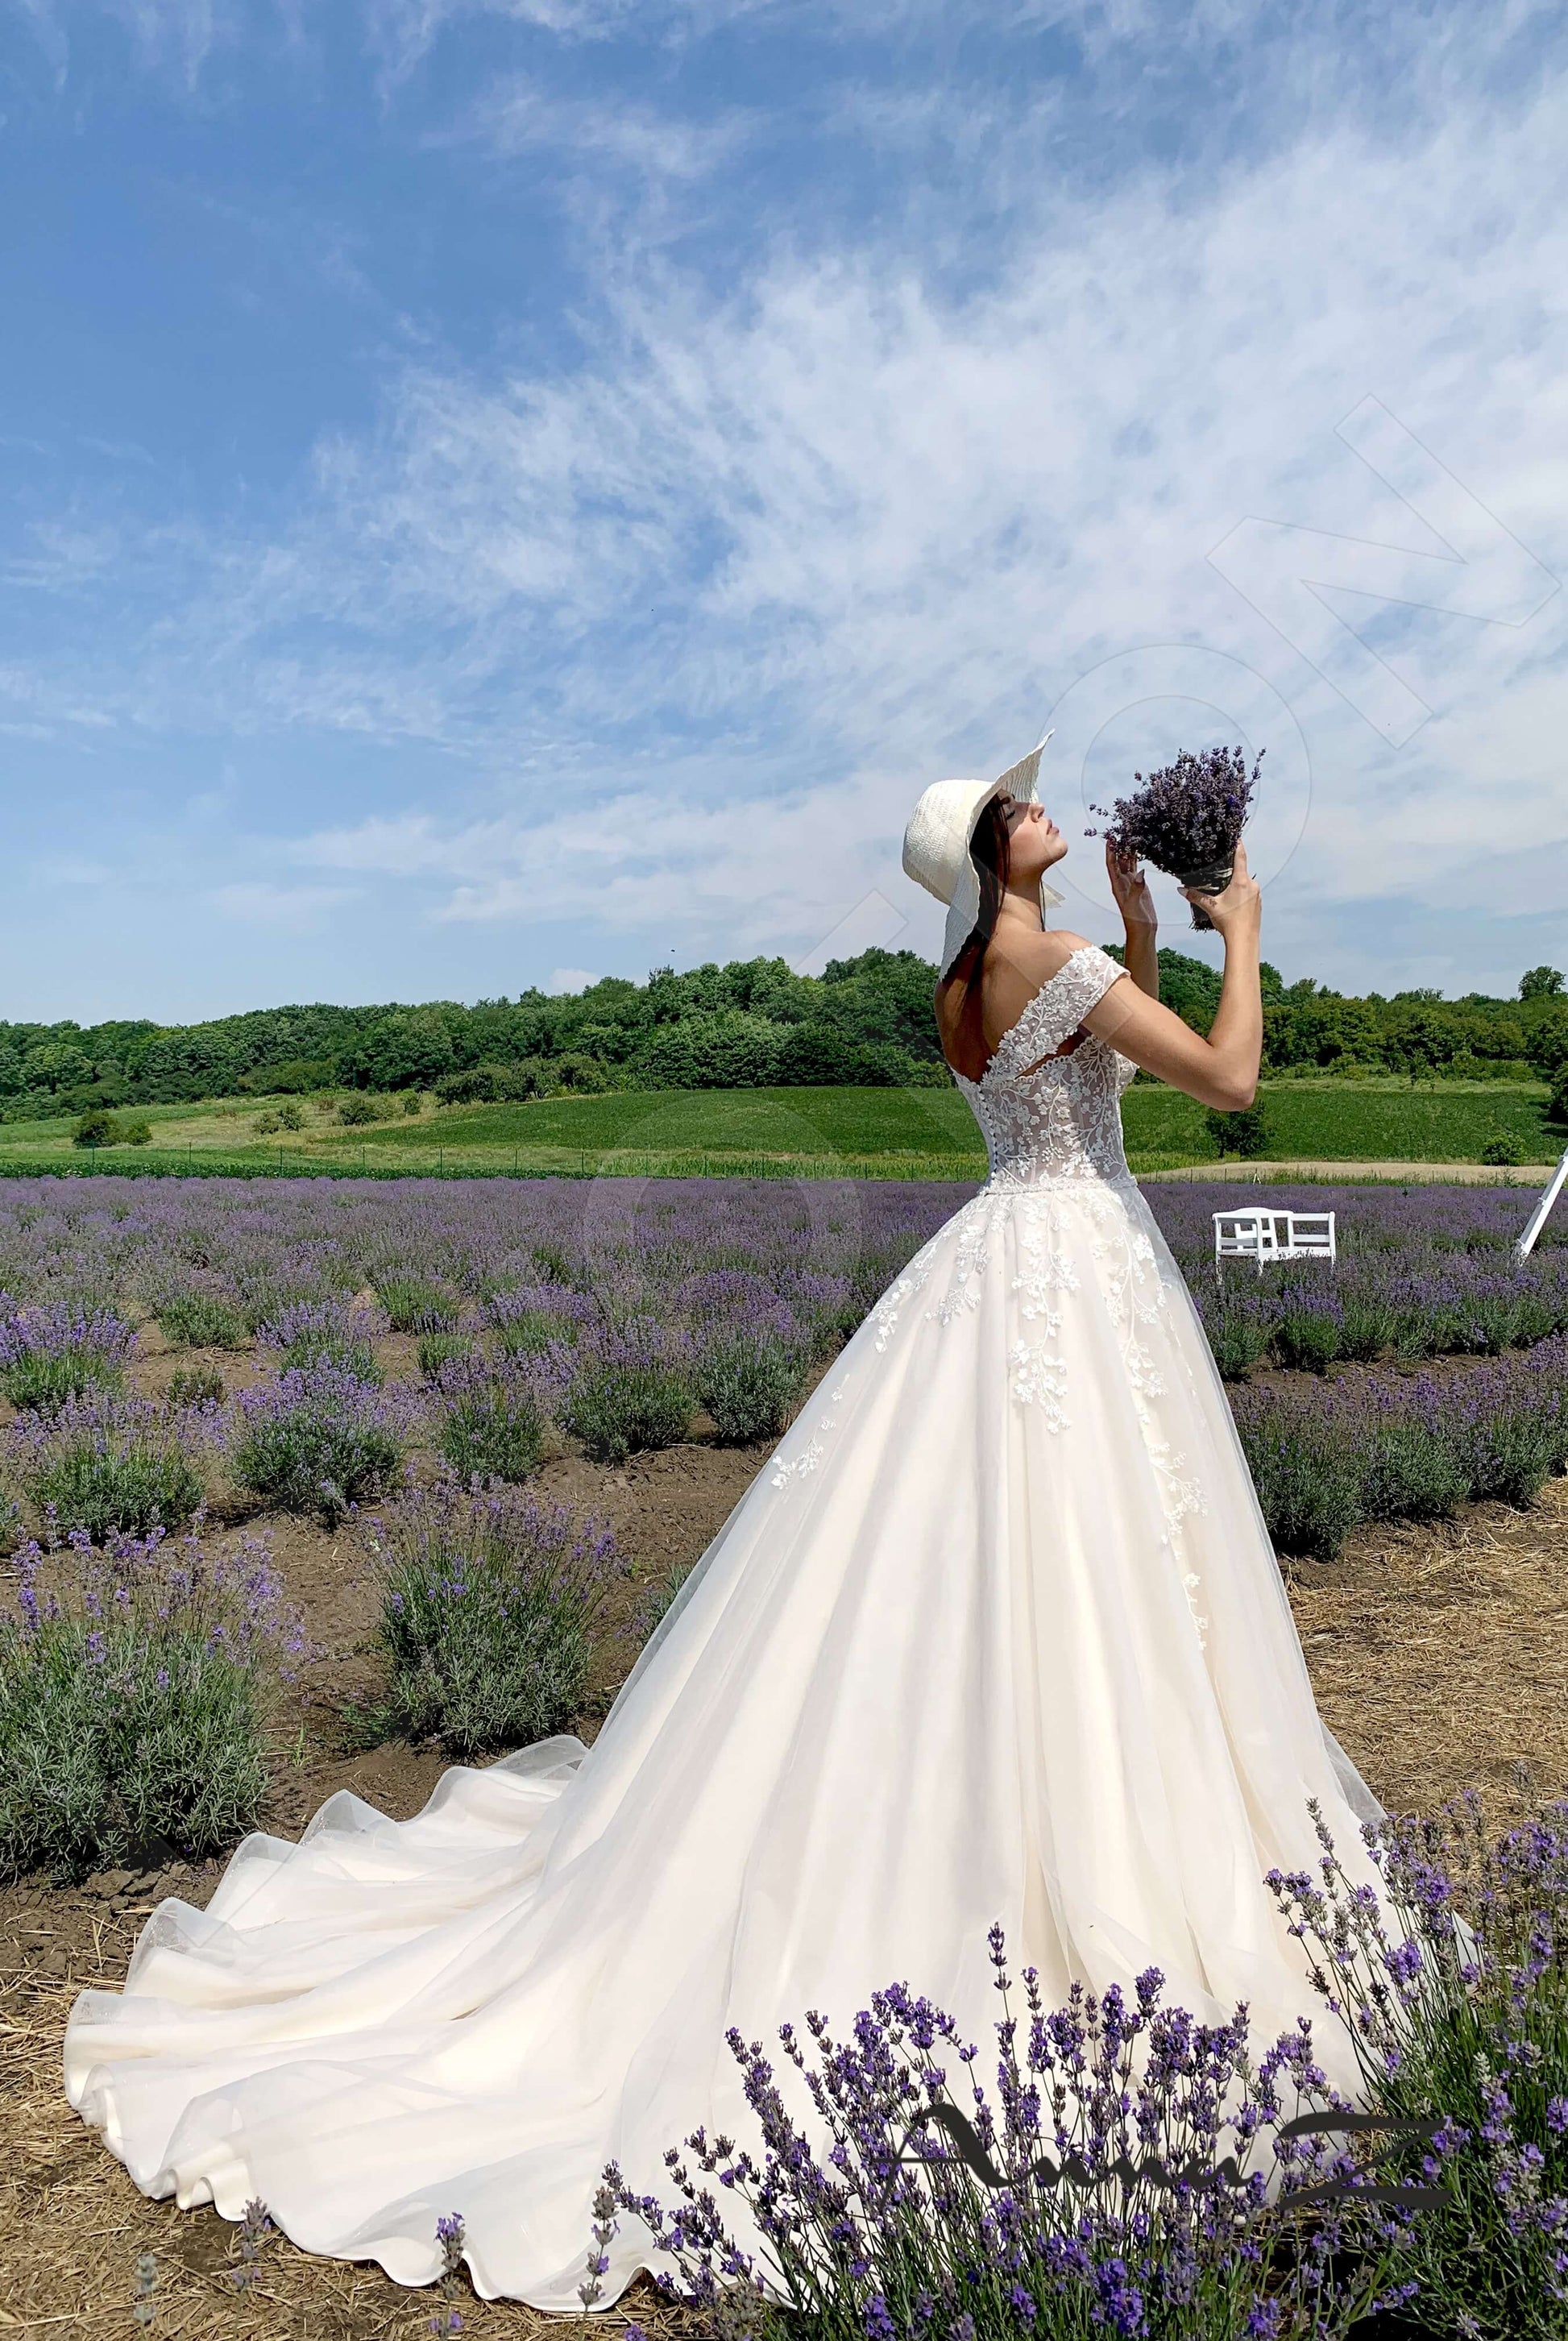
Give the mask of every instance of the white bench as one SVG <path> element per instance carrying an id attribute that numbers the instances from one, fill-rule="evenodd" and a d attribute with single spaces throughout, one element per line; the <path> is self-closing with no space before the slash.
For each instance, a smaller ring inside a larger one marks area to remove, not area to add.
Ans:
<path id="1" fill-rule="evenodd" d="M 1335 1212 L 1303 1212 L 1252 1207 L 1213 1214 L 1216 1280 L 1222 1280 L 1223 1261 L 1229 1257 L 1255 1260 L 1260 1274 L 1264 1263 L 1315 1257 L 1334 1262 L 1336 1259 Z"/>

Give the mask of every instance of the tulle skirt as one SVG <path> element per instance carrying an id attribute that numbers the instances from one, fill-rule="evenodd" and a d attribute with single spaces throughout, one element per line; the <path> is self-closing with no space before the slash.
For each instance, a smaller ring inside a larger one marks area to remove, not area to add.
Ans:
<path id="1" fill-rule="evenodd" d="M 396 1824 L 347 1793 L 323 1805 L 297 1845 L 256 1833 L 241 1844 L 206 1912 L 166 1901 L 144 1928 L 123 1994 L 84 1993 L 65 2047 L 69 2096 L 144 2191 L 236 2216 L 257 2197 L 298 2245 L 423 2283 L 439 2270 L 436 2219 L 461 2212 L 476 2288 L 558 2311 L 578 2307 L 595 2184 L 612 2157 L 640 2191 L 660 2191 L 663 2152 L 696 2127 L 752 2136 L 726 2027 L 760 2040 L 816 2007 L 843 2032 L 875 1988 L 898 1979 L 941 2002 L 985 2052 L 997 2012 L 985 1935 L 999 1920 L 1014 1967 L 1036 1965 L 1048 2001 L 1162 1968 L 1170 1997 L 1215 2022 L 1246 1999 L 1258 2049 L 1309 2013 L 1329 2077 L 1353 2091 L 1355 2061 L 1318 2004 L 1263 1876 L 1316 1858 L 1306 1799 L 1318 1798 L 1353 1874 L 1370 1876 L 1357 1823 L 1380 1808 L 1318 1718 L 1287 1601 L 1212 1360 L 1180 1276 L 1131 1179 L 983 1189 L 922 1250 L 859 1330 L 704 1556 L 627 1680 L 590 1750 L 563 1735 L 481 1769 L 452 1768 L 416 1819 Z M 606 2306 L 651 2255 L 635 2221 L 611 2246 Z"/>

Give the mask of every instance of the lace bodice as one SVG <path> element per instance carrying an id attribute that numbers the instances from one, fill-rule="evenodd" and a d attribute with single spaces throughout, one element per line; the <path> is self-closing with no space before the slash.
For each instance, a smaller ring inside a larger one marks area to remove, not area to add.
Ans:
<path id="1" fill-rule="evenodd" d="M 1107 1042 L 1090 1035 L 1067 1056 L 1053 1055 L 1125 971 L 1103 950 L 1088 944 L 1077 950 L 1033 997 L 999 1042 L 978 1083 L 954 1075 L 985 1136 L 992 1186 L 1033 1185 L 1059 1179 L 1125 1179 L 1129 1176 L 1123 1144 L 1118 1099 L 1137 1069 Z"/>

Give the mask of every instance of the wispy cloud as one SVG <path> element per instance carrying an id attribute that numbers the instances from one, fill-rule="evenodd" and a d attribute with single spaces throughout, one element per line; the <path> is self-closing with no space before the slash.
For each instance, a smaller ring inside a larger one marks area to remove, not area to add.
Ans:
<path id="1" fill-rule="evenodd" d="M 635 101 L 564 97 L 537 81 L 519 75 L 497 82 L 469 112 L 456 134 L 476 141 L 501 157 L 539 152 L 567 154 L 590 168 L 624 169 L 653 181 L 692 181 L 704 177 L 731 159 L 744 141 L 748 124 L 743 113 L 730 112 L 695 122 Z"/>

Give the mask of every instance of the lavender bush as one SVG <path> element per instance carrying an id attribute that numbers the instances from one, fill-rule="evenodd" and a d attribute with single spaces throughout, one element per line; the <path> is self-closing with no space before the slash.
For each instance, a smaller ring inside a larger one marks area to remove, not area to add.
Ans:
<path id="1" fill-rule="evenodd" d="M 726 2137 L 688 2139 L 695 2170 L 673 2149 L 665 2157 L 679 2199 L 672 2210 L 634 2191 L 614 2164 L 603 2175 L 582 2301 L 593 2305 L 620 2218 L 640 2221 L 672 2264 L 660 2286 L 722 2327 L 727 2299 L 753 2303 L 750 2330 L 767 2325 L 762 2286 L 825 2341 L 1006 2341 L 1115 2334 L 1180 2341 L 1345 2336 L 1358 2315 L 1406 2298 L 1407 2214 L 1383 2208 L 1367 2195 L 1359 2166 L 1328 2137 L 1291 2133 L 1292 2121 L 1340 2107 L 1314 2061 L 1307 2022 L 1251 2062 L 1245 2008 L 1217 2027 L 1165 2004 L 1158 1969 L 1141 1975 L 1131 2003 L 1114 1986 L 1100 1998 L 1076 1986 L 1066 2007 L 1047 2009 L 1034 1969 L 1024 1970 L 1025 2023 L 1013 2017 L 1001 1930 L 989 1940 L 999 1999 L 994 2107 L 980 2078 L 978 2054 L 938 2007 L 896 1984 L 876 1994 L 843 2042 L 816 2013 L 806 2017 L 809 2048 L 787 2024 L 779 2037 L 817 2117 L 809 2127 L 792 2115 L 760 2043 L 728 2035 L 760 2137 L 760 2159 Z M 760 2265 L 737 2240 L 721 2204 L 743 2203 L 763 2246 Z M 1293 2212 L 1287 2191 L 1341 2185 L 1339 2205 Z"/>
<path id="2" fill-rule="evenodd" d="M 464 1486 L 497 1480 L 512 1484 L 526 1479 L 540 1467 L 543 1452 L 543 1419 L 535 1389 L 527 1374 L 498 1369 L 471 1352 L 445 1360 L 436 1373 L 435 1446 L 449 1468 Z"/>
<path id="3" fill-rule="evenodd" d="M 79 1530 L 50 1549 L 31 1542 L 10 1559 L 0 1611 L 0 1874 L 15 1877 L 42 1867 L 69 1878 L 167 1840 L 195 1855 L 210 1854 L 255 1822 L 265 1784 L 263 1730 L 270 1691 L 280 1667 L 300 1645 L 265 1545 L 249 1539 L 229 1553 L 213 1553 L 197 1532 L 173 1545 L 156 1529 L 145 1538 L 118 1537 L 102 1552 Z"/>
<path id="4" fill-rule="evenodd" d="M 421 1378 L 428 1383 L 436 1383 L 442 1369 L 472 1354 L 473 1345 L 471 1337 L 462 1332 L 445 1332 L 422 1335 L 417 1345 L 417 1363 Z"/>
<path id="5" fill-rule="evenodd" d="M 1266 1522 L 1281 1551 L 1332 1559 L 1350 1529 L 1366 1519 L 1445 1517 L 1465 1498 L 1529 1504 L 1547 1478 L 1568 1464 L 1568 1338 L 1558 1337 L 1524 1357 L 1513 1357 L 1441 1380 L 1431 1374 L 1370 1373 L 1305 1391 L 1245 1389 L 1233 1394 L 1233 1411 Z"/>
<path id="6" fill-rule="evenodd" d="M 384 1379 L 372 1344 L 384 1327 L 372 1312 L 336 1296 L 296 1301 L 282 1308 L 256 1327 L 258 1346 L 276 1352 L 283 1370 L 329 1364 L 367 1384 L 380 1384 Z"/>
<path id="7" fill-rule="evenodd" d="M 1376 2174 L 1384 2183 L 1441 2186 L 1448 2199 L 1418 2217 L 1408 2247 L 1421 2333 L 1450 2341 L 1543 2341 L 1568 2334 L 1568 1802 L 1494 1837 L 1473 1794 L 1428 1819 L 1398 1819 L 1367 1835 L 1395 1923 L 1346 1878 L 1321 1815 L 1319 1873 L 1271 1873 L 1270 1882 L 1294 1931 L 1312 1950 L 1315 1988 L 1353 2034 L 1373 2109 L 1400 2119 L 1442 2115 L 1443 2126 L 1430 2144 L 1392 2137 L 1381 2146 Z"/>
<path id="8" fill-rule="evenodd" d="M 679 1443 L 688 1433 L 696 1405 L 690 1384 L 665 1331 L 650 1320 L 635 1320 L 621 1330 L 600 1334 L 580 1344 L 575 1370 L 561 1410 L 563 1422 L 596 1461 L 620 1463 L 633 1452 L 658 1450 Z"/>
<path id="9" fill-rule="evenodd" d="M 285 1369 L 273 1384 L 241 1393 L 231 1410 L 227 1430 L 229 1465 L 238 1485 L 285 1510 L 313 1515 L 328 1527 L 342 1519 L 352 1506 L 379 1497 L 402 1483 L 405 1449 L 421 1410 L 410 1392 L 380 1389 L 330 1362 Z"/>
<path id="10" fill-rule="evenodd" d="M 437 1286 L 422 1279 L 402 1277 L 388 1279 L 379 1286 L 377 1296 L 393 1330 L 403 1333 L 437 1334 L 455 1330 L 461 1312 Z"/>
<path id="11" fill-rule="evenodd" d="M 238 1349 L 245 1348 L 248 1337 L 244 1320 L 233 1302 L 213 1292 L 194 1289 L 168 1295 L 157 1310 L 164 1335 L 173 1347 Z"/>
<path id="12" fill-rule="evenodd" d="M 22 1414 L 5 1431 L 0 1451 L 0 1470 L 38 1515 L 101 1541 L 114 1532 L 143 1537 L 154 1528 L 175 1531 L 189 1523 L 204 1501 L 203 1469 L 211 1443 L 216 1411 L 165 1405 L 99 1390 L 68 1400 L 53 1415 Z"/>
<path id="13" fill-rule="evenodd" d="M 70 1303 L 15 1309 L 7 1295 L 0 1294 L 0 1387 L 16 1408 L 45 1411 L 58 1407 L 93 1387 L 117 1387 L 136 1341 L 133 1328 L 107 1308 L 83 1308 Z"/>
<path id="14" fill-rule="evenodd" d="M 382 1584 L 379 1639 L 389 1678 L 384 1697 L 365 1719 L 369 1738 L 436 1738 L 455 1758 L 516 1748 L 563 1728 L 580 1707 L 588 1679 L 593 1626 L 619 1560 L 609 1534 L 566 1506 L 549 1507 L 511 1491 L 471 1495 L 446 1482 L 418 1489 L 367 1528 L 366 1540 Z"/>
<path id="15" fill-rule="evenodd" d="M 697 1398 L 711 1418 L 721 1444 L 739 1445 L 777 1438 L 787 1425 L 802 1380 L 800 1365 L 777 1336 L 765 1330 L 722 1330 L 700 1347 L 692 1378 Z"/>

